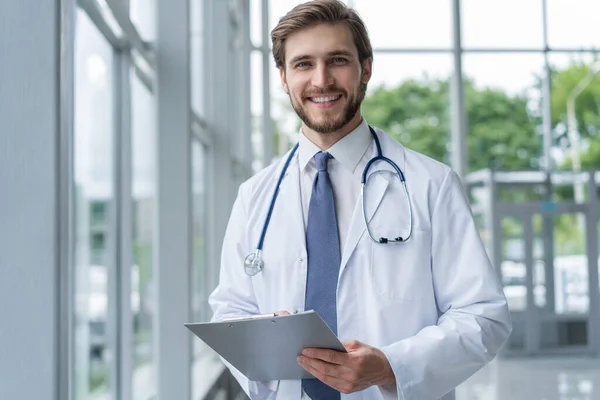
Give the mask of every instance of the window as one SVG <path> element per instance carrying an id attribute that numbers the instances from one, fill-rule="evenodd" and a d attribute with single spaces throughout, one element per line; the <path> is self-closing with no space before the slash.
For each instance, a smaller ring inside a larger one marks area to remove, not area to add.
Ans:
<path id="1" fill-rule="evenodd" d="M 515 0 L 463 0 L 461 4 L 462 28 L 462 45 L 466 48 L 529 48 L 542 49 L 544 45 L 543 40 L 543 19 L 542 0 L 527 1 Z"/>
<path id="2" fill-rule="evenodd" d="M 573 49 L 588 48 L 600 48 L 600 25 L 597 18 L 600 14 L 600 3 L 596 0 L 546 0 L 548 13 L 548 43 L 551 48 L 569 48 Z"/>
<path id="3" fill-rule="evenodd" d="M 488 168 L 504 170 L 530 170 L 539 168 L 542 149 L 542 103 L 541 82 L 544 72 L 544 60 L 542 54 L 468 54 L 464 56 L 465 96 L 467 110 L 468 131 L 467 142 L 469 158 L 468 169 L 472 171 Z"/>
<path id="4" fill-rule="evenodd" d="M 76 19 L 77 27 L 75 41 L 75 102 L 74 166 L 75 220 L 74 251 L 74 310 L 73 327 L 74 347 L 73 391 L 75 400 L 81 400 L 109 394 L 111 381 L 109 377 L 114 369 L 114 339 L 110 334 L 116 318 L 109 303 L 113 297 L 110 289 L 114 279 L 114 236 L 112 232 L 114 209 L 114 188 L 113 167 L 115 156 L 113 138 L 114 134 L 113 107 L 113 51 L 109 44 L 83 11 L 78 9 Z"/>
<path id="5" fill-rule="evenodd" d="M 156 397 L 156 367 L 153 342 L 155 313 L 157 299 L 153 276 L 155 242 L 156 186 L 156 136 L 155 105 L 153 96 L 133 72 L 131 73 L 132 107 L 132 186 L 131 190 L 133 207 L 132 247 L 133 265 L 131 271 L 132 292 L 131 301 L 131 311 L 133 318 L 133 380 L 132 387 L 134 400 L 149 400 Z"/>
<path id="6" fill-rule="evenodd" d="M 205 37 L 203 23 L 203 0 L 190 0 L 190 56 L 191 64 L 190 68 L 191 90 L 191 97 L 192 111 L 201 116 L 205 114 L 204 103 L 204 75 L 205 71 L 204 66 L 205 62 L 204 57 L 204 43 Z"/>
<path id="7" fill-rule="evenodd" d="M 373 48 L 452 48 L 452 27 L 451 0 L 422 0 L 418 1 L 402 0 L 391 1 L 387 0 L 354 0 L 354 6 L 363 20 L 369 33 Z"/>
<path id="8" fill-rule="evenodd" d="M 129 0 L 130 10 L 130 16 L 131 20 L 135 25 L 142 38 L 146 41 L 153 41 L 156 36 L 156 26 L 155 22 L 156 14 L 156 0 Z"/>
<path id="9" fill-rule="evenodd" d="M 362 109 L 363 114 L 368 123 L 378 127 L 391 134 L 407 147 L 430 156 L 440 161 L 447 162 L 449 155 L 448 148 L 450 127 L 449 80 L 452 73 L 451 56 L 444 54 L 379 54 L 374 56 L 373 73 Z"/>
<path id="10" fill-rule="evenodd" d="M 194 321 L 206 321 L 209 317 L 209 309 L 207 302 L 209 290 L 211 290 L 208 272 L 206 268 L 206 238 L 207 224 L 206 201 L 206 170 L 205 166 L 206 160 L 206 151 L 203 145 L 197 140 L 192 140 L 192 200 L 193 222 L 193 266 L 192 277 L 193 281 L 192 292 L 193 299 L 192 304 L 192 310 Z"/>

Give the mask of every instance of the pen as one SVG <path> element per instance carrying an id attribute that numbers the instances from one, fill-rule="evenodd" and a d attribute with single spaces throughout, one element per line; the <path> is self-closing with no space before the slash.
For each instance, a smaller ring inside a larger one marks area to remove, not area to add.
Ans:
<path id="1" fill-rule="evenodd" d="M 237 321 L 253 319 L 270 318 L 276 317 L 278 315 L 275 313 L 271 313 L 267 314 L 260 314 L 245 316 L 228 318 L 221 320 L 224 322 Z"/>

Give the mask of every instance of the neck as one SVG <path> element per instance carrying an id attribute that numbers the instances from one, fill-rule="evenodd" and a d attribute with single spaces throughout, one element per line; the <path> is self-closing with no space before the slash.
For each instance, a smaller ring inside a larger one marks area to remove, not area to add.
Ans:
<path id="1" fill-rule="evenodd" d="M 322 150 L 324 151 L 328 149 L 348 134 L 357 128 L 362 123 L 362 117 L 359 111 L 348 124 L 347 123 L 344 127 L 337 131 L 325 134 L 317 132 L 307 127 L 306 125 L 302 124 L 302 131 L 308 139 Z"/>

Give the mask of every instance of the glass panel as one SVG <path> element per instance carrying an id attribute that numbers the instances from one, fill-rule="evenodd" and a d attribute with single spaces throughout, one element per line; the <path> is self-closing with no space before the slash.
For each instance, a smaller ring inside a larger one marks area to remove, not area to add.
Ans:
<path id="1" fill-rule="evenodd" d="M 251 42 L 254 46 L 258 47 L 262 45 L 262 0 L 250 0 L 250 34 Z M 267 44 L 270 46 L 270 43 Z"/>
<path id="2" fill-rule="evenodd" d="M 129 0 L 130 8 L 130 17 L 133 23 L 135 24 L 138 31 L 142 38 L 147 41 L 154 41 L 156 37 L 156 0 Z"/>
<path id="3" fill-rule="evenodd" d="M 207 231 L 206 194 L 206 150 L 198 140 L 192 140 L 192 201 L 193 223 L 193 258 L 192 281 L 192 320 L 198 322 L 209 320 L 211 315 L 207 301 L 208 296 L 213 287 L 210 274 L 206 267 L 206 244 L 205 240 Z M 200 340 L 192 338 L 194 356 L 191 367 L 192 373 L 192 400 L 196 400 L 207 389 L 205 385 L 208 366 L 207 362 L 210 352 L 208 347 Z"/>
<path id="4" fill-rule="evenodd" d="M 560 148 L 556 155 L 556 164 L 561 169 L 572 169 L 576 164 L 571 160 L 578 160 L 581 169 L 600 169 L 600 117 L 598 113 L 600 106 L 600 63 L 597 56 L 587 53 L 570 53 L 558 54 L 550 53 L 549 60 L 552 69 L 551 76 L 551 104 L 552 126 Z M 569 196 L 568 187 L 562 187 L 559 196 Z M 580 191 L 574 193 L 576 201 L 580 201 L 583 197 Z"/>
<path id="5" fill-rule="evenodd" d="M 422 0 L 418 1 L 402 0 L 391 1 L 387 0 L 354 0 L 355 7 L 366 25 L 373 49 L 386 48 L 445 48 L 450 49 L 452 45 L 452 25 L 451 0 Z"/>
<path id="6" fill-rule="evenodd" d="M 262 160 L 263 156 L 263 120 L 263 89 L 262 54 L 257 51 L 253 51 L 250 58 L 251 66 L 251 104 L 252 126 L 251 141 L 253 153 L 253 172 L 258 172 L 263 166 Z M 277 69 L 273 68 L 274 72 Z"/>
<path id="7" fill-rule="evenodd" d="M 153 263 L 155 228 L 156 192 L 156 126 L 154 117 L 155 111 L 154 98 L 140 80 L 132 72 L 131 77 L 132 101 L 132 197 L 133 206 L 132 213 L 133 254 L 132 278 L 132 295 L 131 299 L 133 322 L 133 346 L 134 366 L 132 387 L 134 400 L 149 400 L 156 397 L 156 366 L 154 362 L 153 345 L 154 330 L 153 325 L 156 302 L 156 296 L 153 277 Z"/>
<path id="8" fill-rule="evenodd" d="M 600 3 L 596 0 L 547 0 L 548 24 L 548 42 L 550 47 L 557 48 L 571 48 L 575 49 L 584 48 L 600 47 L 600 25 L 597 18 L 600 14 Z"/>
<path id="9" fill-rule="evenodd" d="M 504 170 L 529 170 L 538 168 L 541 151 L 541 93 L 539 79 L 543 72 L 544 61 L 542 55 L 534 54 L 468 54 L 464 55 L 465 93 L 469 124 L 467 140 L 469 158 L 467 167 L 472 171 L 488 168 Z"/>
<path id="10" fill-rule="evenodd" d="M 388 132 L 407 147 L 444 162 L 449 162 L 449 133 L 451 129 L 449 99 L 449 78 L 452 72 L 452 64 L 451 57 L 446 55 L 418 54 L 379 54 L 374 57 L 373 74 L 362 109 L 363 114 L 369 123 Z"/>
<path id="11" fill-rule="evenodd" d="M 532 251 L 533 257 L 533 265 L 534 305 L 540 308 L 544 308 L 547 303 L 546 294 L 545 259 L 544 234 L 545 234 L 543 217 L 539 214 L 535 214 L 532 216 L 533 234 L 533 247 Z"/>
<path id="12" fill-rule="evenodd" d="M 531 48 L 542 49 L 544 45 L 543 38 L 543 19 L 542 0 L 531 1 L 511 0 L 498 1 L 494 0 L 463 0 L 461 4 L 462 28 L 463 32 L 462 43 L 465 48 Z"/>
<path id="13" fill-rule="evenodd" d="M 300 120 L 291 105 L 289 97 L 282 88 L 281 78 L 279 71 L 270 57 L 269 62 L 269 68 L 271 108 L 271 118 L 273 129 L 273 147 L 275 156 L 283 154 L 293 146 L 297 142 L 301 124 Z M 262 150 L 258 147 L 256 154 L 262 154 Z M 262 61 L 256 61 L 256 65 L 262 66 Z M 262 118 L 259 125 L 262 132 Z M 260 108 L 262 114 L 262 105 Z"/>
<path id="14" fill-rule="evenodd" d="M 190 0 L 190 17 L 191 29 L 190 36 L 191 80 L 191 102 L 193 111 L 201 115 L 205 115 L 204 96 L 204 92 L 205 88 L 204 83 L 204 41 L 205 37 L 203 23 L 203 0 Z"/>
<path id="15" fill-rule="evenodd" d="M 555 302 L 555 313 L 560 314 L 584 314 L 589 312 L 589 293 L 588 260 L 586 251 L 585 232 L 585 216 L 579 213 L 557 215 L 554 219 L 554 249 L 555 253 L 554 268 Z"/>
<path id="16" fill-rule="evenodd" d="M 115 155 L 113 145 L 113 52 L 110 45 L 82 10 L 78 9 L 76 17 L 77 27 L 75 41 L 74 161 L 75 221 L 74 250 L 75 259 L 74 288 L 74 398 L 83 400 L 97 396 L 109 396 L 111 363 L 114 358 L 114 348 L 111 334 L 116 318 L 110 311 L 109 298 L 115 298 L 114 286 L 108 284 L 116 278 L 108 271 L 114 271 L 114 231 L 111 227 L 111 217 L 114 212 L 114 188 L 113 167 Z"/>
<path id="17" fill-rule="evenodd" d="M 507 300 L 510 311 L 524 311 L 527 307 L 527 298 L 525 254 L 524 228 L 522 219 L 514 216 L 508 216 L 501 219 L 501 233 L 502 253 L 501 270 L 502 282 Z"/>
<path id="18" fill-rule="evenodd" d="M 206 161 L 205 150 L 202 144 L 196 140 L 192 140 L 192 197 L 193 225 L 193 283 L 192 292 L 193 296 L 192 309 L 193 317 L 194 321 L 204 321 L 208 319 L 208 307 L 207 302 L 208 294 L 208 290 L 212 289 L 208 278 L 208 273 L 206 269 L 206 251 L 205 240 L 207 227 L 206 214 L 206 170 L 205 165 Z"/>
<path id="19" fill-rule="evenodd" d="M 269 0 L 269 25 L 268 29 L 270 34 L 272 29 L 276 26 L 281 18 L 282 18 L 296 6 L 307 2 L 307 0 Z M 353 0 L 344 0 L 343 3 L 348 4 L 348 2 Z M 251 0 L 259 3 L 263 0 Z M 271 44 L 270 40 L 268 44 L 271 48 Z"/>

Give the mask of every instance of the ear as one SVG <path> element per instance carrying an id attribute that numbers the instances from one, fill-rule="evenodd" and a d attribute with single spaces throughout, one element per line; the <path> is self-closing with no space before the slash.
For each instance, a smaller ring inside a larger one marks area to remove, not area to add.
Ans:
<path id="1" fill-rule="evenodd" d="M 368 83 L 372 75 L 372 58 L 367 58 L 362 64 L 361 83 L 366 84 Z"/>
<path id="2" fill-rule="evenodd" d="M 283 67 L 281 68 L 279 68 L 281 83 L 283 88 L 287 95 L 288 93 L 289 95 L 289 90 L 288 88 L 287 81 L 285 73 L 285 68 Z"/>

